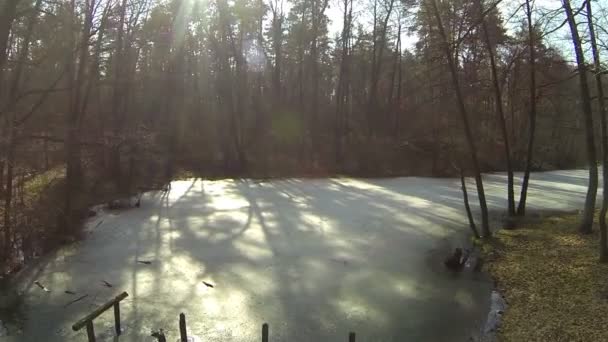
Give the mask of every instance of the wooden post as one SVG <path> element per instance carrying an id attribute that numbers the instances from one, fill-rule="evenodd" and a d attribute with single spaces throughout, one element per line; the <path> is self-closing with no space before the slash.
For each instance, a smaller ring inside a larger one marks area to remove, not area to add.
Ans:
<path id="1" fill-rule="evenodd" d="M 184 313 L 180 313 L 179 320 L 180 338 L 181 342 L 186 342 L 188 341 L 187 336 L 186 326 L 186 322 Z"/>
<path id="2" fill-rule="evenodd" d="M 269 327 L 267 323 L 264 323 L 262 326 L 262 342 L 268 342 L 269 340 Z"/>
<path id="3" fill-rule="evenodd" d="M 115 326 L 116 334 L 117 336 L 121 335 L 121 330 L 120 315 L 120 311 L 119 302 L 116 302 L 114 305 L 114 310 Z"/>
<path id="4" fill-rule="evenodd" d="M 86 324 L 87 335 L 88 339 L 89 342 L 95 342 L 95 334 L 94 330 L 93 323 L 92 321 L 88 321 Z"/>
<path id="5" fill-rule="evenodd" d="M 355 342 L 356 337 L 354 332 L 350 332 L 349 335 L 349 342 Z"/>

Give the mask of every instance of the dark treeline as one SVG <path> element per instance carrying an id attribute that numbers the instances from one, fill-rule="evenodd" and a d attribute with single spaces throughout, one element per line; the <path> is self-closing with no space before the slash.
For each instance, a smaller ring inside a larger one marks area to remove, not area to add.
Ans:
<path id="1" fill-rule="evenodd" d="M 0 9 L 0 188 L 2 195 L 2 247 L 6 254 L 32 243 L 32 235 L 53 236 L 72 233 L 90 195 L 101 188 L 124 193 L 173 178 L 185 170 L 206 177 L 244 176 L 257 177 L 346 174 L 373 176 L 402 175 L 456 175 L 458 167 L 472 175 L 491 170 L 531 170 L 585 166 L 592 157 L 589 144 L 600 147 L 600 139 L 589 138 L 589 121 L 597 110 L 596 77 L 601 84 L 601 62 L 573 63 L 562 51 L 550 46 L 550 37 L 567 28 L 565 10 L 542 10 L 529 1 L 511 1 L 509 13 L 501 13 L 496 2 L 487 0 L 425 1 L 399 0 L 1 0 Z M 55 210 L 45 215 L 32 214 L 41 198 L 28 199 L 33 179 L 52 171 L 59 176 L 59 197 L 51 197 Z M 576 3 L 570 11 L 579 21 L 580 45 L 589 46 L 588 29 L 582 27 L 604 12 L 600 5 Z M 330 32 L 329 8 L 340 9 L 331 21 L 340 23 L 340 32 Z M 509 189 L 509 213 L 515 214 L 518 194 Z M 414 47 L 408 49 L 403 39 L 412 33 L 419 37 Z M 597 39 L 598 57 L 607 51 L 603 39 Z M 525 190 L 520 198 L 518 212 L 525 212 Z M 599 117 L 590 128 L 600 138 Z M 596 35 L 605 36 L 607 31 L 596 22 Z M 581 97 L 581 81 L 587 88 L 588 99 Z M 589 74 L 588 81 L 576 76 Z"/>

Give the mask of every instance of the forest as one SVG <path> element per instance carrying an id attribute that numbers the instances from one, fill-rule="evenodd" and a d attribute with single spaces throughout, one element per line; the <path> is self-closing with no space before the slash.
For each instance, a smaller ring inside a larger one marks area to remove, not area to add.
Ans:
<path id="1" fill-rule="evenodd" d="M 581 231 L 590 231 L 598 182 L 598 164 L 606 160 L 605 96 L 602 89 L 608 56 L 608 6 L 604 1 L 490 0 L 2 0 L 0 10 L 0 170 L 2 273 L 76 234 L 89 206 L 104 198 L 153 188 L 184 175 L 212 178 L 237 177 L 263 178 L 350 175 L 366 177 L 405 176 L 475 176 L 482 210 L 485 214 L 481 172 L 507 171 L 509 175 L 508 214 L 524 214 L 530 171 L 590 167 L 590 184 Z M 513 192 L 514 170 L 525 173 L 521 194 Z M 487 215 L 482 215 L 483 234 L 488 234 Z"/>

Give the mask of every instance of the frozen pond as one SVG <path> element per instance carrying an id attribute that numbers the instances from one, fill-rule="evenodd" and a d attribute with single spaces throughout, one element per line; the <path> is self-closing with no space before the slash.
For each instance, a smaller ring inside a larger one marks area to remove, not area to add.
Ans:
<path id="1" fill-rule="evenodd" d="M 189 332 L 206 341 L 260 341 L 261 323 L 269 322 L 271 341 L 346 341 L 348 332 L 356 331 L 358 341 L 466 341 L 475 328 L 482 324 L 487 312 L 491 284 L 483 275 L 463 274 L 456 276 L 444 272 L 441 262 L 448 250 L 469 234 L 463 209 L 459 180 L 419 178 L 366 179 L 337 178 L 313 180 L 293 179 L 264 182 L 248 180 L 199 181 L 175 181 L 169 194 L 150 193 L 143 197 L 142 208 L 101 214 L 89 222 L 87 238 L 46 258 L 22 275 L 24 329 L 21 335 L 0 339 L 4 341 L 86 341 L 86 332 L 72 332 L 71 325 L 95 307 L 124 290 L 130 294 L 121 304 L 122 322 L 125 333 L 119 341 L 155 341 L 149 336 L 152 329 L 164 328 L 170 341 L 178 340 L 178 313 L 186 312 Z M 586 170 L 533 173 L 528 202 L 530 208 L 572 210 L 582 206 L 586 189 Z M 488 203 L 493 210 L 505 208 L 505 175 L 485 175 Z M 110 310 L 94 321 L 99 341 L 112 341 L 113 316 Z M 469 180 L 472 206 L 478 208 L 473 183 Z M 52 291 L 46 293 L 32 283 L 36 279 Z M 86 294 L 86 298 L 67 306 L 68 302 Z M 103 281 L 113 284 L 111 288 L 104 286 Z M 65 294 L 66 289 L 77 295 Z"/>

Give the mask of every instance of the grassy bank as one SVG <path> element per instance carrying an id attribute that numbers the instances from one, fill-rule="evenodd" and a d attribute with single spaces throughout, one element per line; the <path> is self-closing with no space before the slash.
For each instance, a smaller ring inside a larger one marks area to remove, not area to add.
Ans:
<path id="1" fill-rule="evenodd" d="M 515 230 L 503 230 L 497 233 L 494 240 L 484 247 L 489 261 L 487 266 L 499 289 L 505 297 L 509 306 L 504 316 L 499 335 L 500 341 L 608 341 L 608 329 L 606 325 L 606 316 L 608 312 L 608 264 L 598 264 L 598 238 L 597 227 L 592 235 L 582 236 L 577 233 L 578 216 L 572 214 L 547 218 L 541 222 L 523 223 Z"/>

